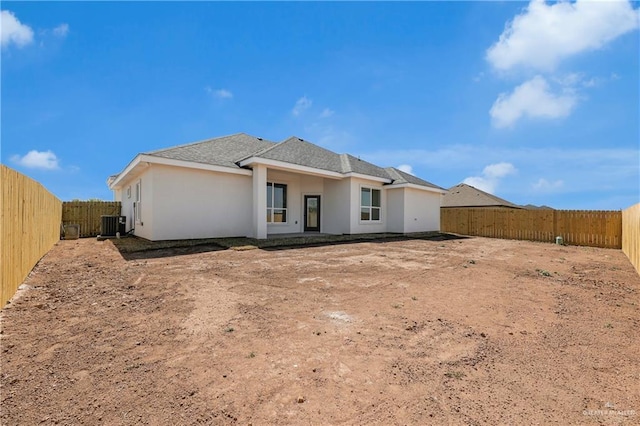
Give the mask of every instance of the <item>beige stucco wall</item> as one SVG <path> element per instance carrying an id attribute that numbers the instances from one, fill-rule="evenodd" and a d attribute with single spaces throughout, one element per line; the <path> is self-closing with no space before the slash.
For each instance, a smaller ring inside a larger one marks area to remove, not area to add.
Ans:
<path id="1" fill-rule="evenodd" d="M 322 219 L 323 225 L 322 232 L 332 234 L 346 234 L 350 233 L 350 215 L 351 210 L 349 205 L 351 186 L 349 179 L 336 180 L 330 179 L 326 179 L 324 185 L 324 196 L 322 200 Z"/>
<path id="2" fill-rule="evenodd" d="M 321 195 L 321 232 L 325 232 L 325 214 L 324 179 L 320 177 L 307 175 L 303 175 L 276 170 L 268 170 L 267 177 L 268 182 L 287 184 L 287 223 L 281 223 L 267 224 L 267 234 L 296 233 L 303 232 L 304 204 L 304 195 Z"/>
<path id="3" fill-rule="evenodd" d="M 351 201 L 350 222 L 350 234 L 367 233 L 373 233 L 386 232 L 387 220 L 387 192 L 383 187 L 382 183 L 353 177 L 348 179 L 350 180 L 350 197 Z M 369 222 L 360 220 L 360 202 L 361 190 L 362 186 L 381 190 L 381 220 Z"/>
<path id="4" fill-rule="evenodd" d="M 440 207 L 442 195 L 438 193 L 430 192 L 412 188 L 403 188 L 404 194 L 404 233 L 420 232 L 439 231 L 440 225 Z"/>
<path id="5" fill-rule="evenodd" d="M 152 164 L 149 169 L 141 178 L 143 183 L 142 208 L 142 227 L 136 227 L 136 234 L 152 240 L 162 240 L 242 236 L 248 236 L 252 231 L 252 180 L 250 176 L 184 168 L 180 167 Z M 145 185 L 145 174 L 150 184 Z M 151 220 L 151 227 L 148 231 L 148 220 Z"/>
<path id="6" fill-rule="evenodd" d="M 135 235 L 152 240 L 160 240 L 241 236 L 253 236 L 253 178 L 250 176 L 155 164 L 150 164 L 147 168 L 124 184 L 115 194 L 116 199 L 122 201 L 122 214 L 127 216 L 127 229 L 135 228 Z M 304 231 L 304 195 L 321 195 L 321 232 L 332 234 L 348 234 L 390 232 L 410 233 L 439 230 L 441 194 L 410 188 L 385 187 L 382 183 L 360 178 L 331 179 L 271 169 L 267 171 L 267 181 L 287 184 L 287 222 L 282 224 L 267 224 L 267 234 L 298 233 Z M 360 191 L 362 187 L 381 189 L 381 221 L 369 222 L 360 220 Z M 142 186 L 141 211 L 141 222 L 134 223 L 135 186 L 138 181 Z"/>
<path id="7" fill-rule="evenodd" d="M 148 239 L 153 239 L 153 234 L 154 212 L 152 207 L 153 181 L 153 171 L 151 167 L 148 167 L 139 174 L 127 181 L 123 183 L 122 189 L 116 192 L 116 197 L 120 196 L 120 199 L 116 198 L 122 203 L 121 215 L 126 216 L 127 225 L 126 227 L 127 231 L 135 228 L 134 235 Z M 134 216 L 134 203 L 136 200 L 136 185 L 138 182 L 141 186 L 141 220 L 136 222 Z"/>
<path id="8" fill-rule="evenodd" d="M 387 232 L 393 232 L 404 233 L 404 219 L 405 221 L 404 211 L 405 195 L 404 188 L 396 188 L 390 189 L 390 188 L 386 190 L 387 196 Z"/>

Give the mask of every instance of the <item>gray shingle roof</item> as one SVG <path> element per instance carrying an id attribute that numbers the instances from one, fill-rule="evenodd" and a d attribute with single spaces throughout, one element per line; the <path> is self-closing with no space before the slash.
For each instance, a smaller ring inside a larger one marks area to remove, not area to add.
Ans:
<path id="1" fill-rule="evenodd" d="M 409 183 L 434 188 L 443 189 L 435 185 L 394 168 L 383 168 L 348 154 L 338 154 L 297 137 L 291 137 L 279 143 L 273 142 L 242 133 L 225 136 L 149 152 L 143 153 L 152 156 L 227 167 L 239 168 L 238 162 L 251 157 L 274 160 L 343 174 L 354 173 L 387 179 L 395 183 Z"/>
<path id="2" fill-rule="evenodd" d="M 222 166 L 238 168 L 236 162 L 251 155 L 256 152 L 277 145 L 273 142 L 242 133 L 232 135 L 215 138 L 202 141 L 144 153 L 144 154 L 159 157 Z"/>
<path id="3" fill-rule="evenodd" d="M 444 189 L 436 185 L 393 167 L 384 168 L 386 171 L 393 180 L 393 184 L 400 184 L 407 183 L 439 189 L 445 190 Z"/>
<path id="4" fill-rule="evenodd" d="M 284 141 L 256 153 L 250 156 L 273 160 L 335 172 L 342 173 L 342 167 L 340 157 L 338 154 L 296 137 L 290 137 Z"/>
<path id="5" fill-rule="evenodd" d="M 442 207 L 507 207 L 520 209 L 522 207 L 503 199 L 466 184 L 459 184 L 450 188 L 443 198 L 442 203 Z"/>
<path id="6" fill-rule="evenodd" d="M 349 154 L 341 154 L 341 156 L 343 167 L 343 173 L 356 173 L 388 179 L 393 179 L 386 171 L 386 170 L 378 166 L 355 157 Z"/>

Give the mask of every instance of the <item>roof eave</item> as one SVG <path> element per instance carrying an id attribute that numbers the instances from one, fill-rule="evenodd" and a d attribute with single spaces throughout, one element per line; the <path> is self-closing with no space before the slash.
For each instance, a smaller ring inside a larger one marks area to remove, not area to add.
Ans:
<path id="1" fill-rule="evenodd" d="M 335 179 L 340 179 L 345 176 L 341 173 L 336 172 L 286 162 L 253 156 L 236 163 L 241 167 L 252 167 L 255 165 L 264 165 L 274 169 L 276 169 L 298 173 L 313 175 Z"/>
<path id="2" fill-rule="evenodd" d="M 388 184 L 392 183 L 392 179 L 375 176 L 364 174 L 352 172 L 348 172 L 343 175 L 345 177 L 351 177 L 363 179 L 371 180 L 383 183 Z"/>
<path id="3" fill-rule="evenodd" d="M 142 158 L 146 156 L 143 154 L 138 154 L 125 168 L 122 172 L 121 172 L 113 179 L 109 179 L 108 183 L 109 189 L 114 190 L 118 189 L 123 181 L 136 170 L 136 166 L 137 167 L 143 162 Z"/>
<path id="4" fill-rule="evenodd" d="M 441 188 L 419 185 L 411 183 L 401 183 L 397 184 L 391 184 L 386 187 L 390 189 L 401 188 L 408 188 L 420 190 L 437 193 L 443 195 L 447 193 L 447 190 Z"/>
<path id="5" fill-rule="evenodd" d="M 231 167 L 194 162 L 190 161 L 173 159 L 146 154 L 138 154 L 126 168 L 108 185 L 111 190 L 119 188 L 120 184 L 140 174 L 141 172 L 152 164 L 156 164 L 193 169 L 227 173 L 249 176 L 252 176 L 252 171 L 235 167 Z"/>

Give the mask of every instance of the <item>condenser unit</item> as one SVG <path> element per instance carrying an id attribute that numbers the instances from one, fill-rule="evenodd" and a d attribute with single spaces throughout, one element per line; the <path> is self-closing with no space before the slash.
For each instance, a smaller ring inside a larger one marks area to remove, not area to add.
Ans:
<path id="1" fill-rule="evenodd" d="M 126 232 L 126 216 L 110 216 L 103 215 L 101 218 L 101 237 L 115 237 L 119 233 L 122 237 Z"/>

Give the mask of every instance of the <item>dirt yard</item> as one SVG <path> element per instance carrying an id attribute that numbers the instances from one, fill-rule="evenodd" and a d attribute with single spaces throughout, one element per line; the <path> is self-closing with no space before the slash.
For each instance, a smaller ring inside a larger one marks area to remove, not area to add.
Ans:
<path id="1" fill-rule="evenodd" d="M 1 424 L 238 424 L 242 425 L 397 424 L 640 424 L 640 278 L 621 251 L 480 238 L 473 239 L 384 241 L 273 250 L 219 250 L 212 246 L 158 250 L 122 255 L 111 241 L 61 241 L 36 267 L 17 295 L 1 313 Z"/>

